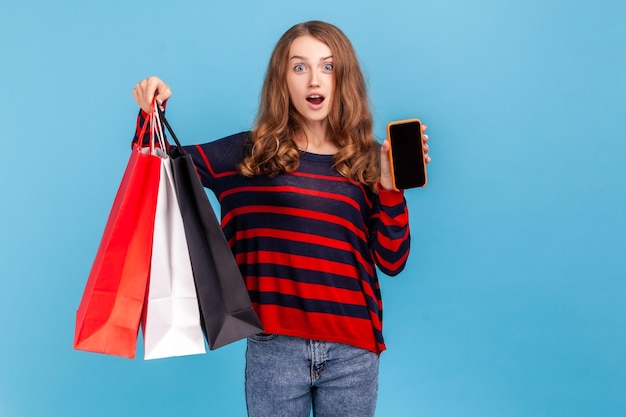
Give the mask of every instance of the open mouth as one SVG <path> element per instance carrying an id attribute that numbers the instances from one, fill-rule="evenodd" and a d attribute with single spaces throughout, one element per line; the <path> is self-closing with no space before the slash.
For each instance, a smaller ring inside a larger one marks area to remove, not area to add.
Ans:
<path id="1" fill-rule="evenodd" d="M 317 105 L 321 104 L 324 100 L 325 99 L 323 96 L 319 95 L 311 95 L 306 98 L 307 101 L 312 104 Z"/>

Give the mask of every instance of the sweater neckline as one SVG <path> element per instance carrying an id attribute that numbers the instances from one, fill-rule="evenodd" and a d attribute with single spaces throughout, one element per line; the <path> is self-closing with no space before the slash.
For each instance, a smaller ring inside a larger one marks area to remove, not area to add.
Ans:
<path id="1" fill-rule="evenodd" d="M 302 151 L 301 149 L 300 154 L 302 159 L 309 160 L 315 162 L 332 162 L 332 161 L 334 154 L 323 154 L 313 153 L 306 151 Z"/>

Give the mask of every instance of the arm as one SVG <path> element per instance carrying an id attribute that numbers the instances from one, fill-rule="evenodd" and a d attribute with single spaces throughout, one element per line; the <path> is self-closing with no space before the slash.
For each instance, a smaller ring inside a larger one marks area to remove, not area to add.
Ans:
<path id="1" fill-rule="evenodd" d="M 370 228 L 370 249 L 375 262 L 381 271 L 387 275 L 394 276 L 398 274 L 403 270 L 409 255 L 410 245 L 410 236 L 408 210 L 403 191 L 384 190 L 380 184 L 377 203 Z"/>
<path id="2" fill-rule="evenodd" d="M 217 182 L 227 184 L 230 178 L 234 177 L 231 173 L 236 173 L 236 164 L 243 159 L 243 151 L 249 136 L 245 131 L 219 140 L 201 144 L 183 146 L 185 152 L 191 156 L 199 176 L 204 186 L 214 190 Z M 135 100 L 140 107 L 136 127 L 133 144 L 141 140 L 141 144 L 148 144 L 150 139 L 150 133 L 149 119 L 144 134 L 140 138 L 141 132 L 148 115 L 154 97 L 163 111 L 171 94 L 170 87 L 157 77 L 149 77 L 136 84 L 132 92 Z"/>
<path id="3" fill-rule="evenodd" d="M 380 159 L 381 174 L 378 186 L 378 205 L 377 210 L 372 218 L 372 223 L 370 228 L 373 232 L 370 236 L 370 246 L 376 265 L 387 275 L 394 276 L 398 274 L 404 269 L 410 251 L 410 236 L 408 210 L 403 191 L 393 191 L 389 155 L 389 143 L 387 139 L 382 143 Z M 424 140 L 424 156 L 427 164 L 431 161 L 428 151 L 428 137 L 425 133 L 426 126 L 422 124 L 422 133 Z"/>

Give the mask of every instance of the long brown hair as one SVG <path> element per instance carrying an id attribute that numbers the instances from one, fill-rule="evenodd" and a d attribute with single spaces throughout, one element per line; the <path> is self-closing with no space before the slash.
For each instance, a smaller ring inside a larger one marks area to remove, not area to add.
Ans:
<path id="1" fill-rule="evenodd" d="M 310 35 L 326 44 L 333 53 L 335 88 L 328 118 L 331 136 L 339 150 L 333 157 L 334 166 L 343 176 L 366 185 L 374 190 L 380 175 L 378 154 L 379 148 L 373 137 L 373 122 L 368 100 L 365 82 L 356 54 L 349 40 L 342 31 L 333 25 L 319 21 L 309 21 L 294 26 L 284 33 L 276 45 L 270 59 L 261 94 L 260 103 L 255 126 L 252 132 L 248 155 L 238 167 L 239 171 L 247 177 L 263 174 L 272 177 L 280 173 L 294 171 L 298 167 L 300 153 L 294 139 L 295 135 L 301 131 L 301 117 L 290 101 L 286 78 L 290 46 L 296 38 L 306 35 Z"/>

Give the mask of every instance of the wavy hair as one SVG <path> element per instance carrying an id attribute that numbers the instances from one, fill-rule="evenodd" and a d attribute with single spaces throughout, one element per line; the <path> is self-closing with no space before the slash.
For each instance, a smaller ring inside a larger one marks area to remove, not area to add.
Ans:
<path id="1" fill-rule="evenodd" d="M 293 26 L 280 38 L 271 55 L 261 93 L 259 108 L 254 128 L 251 135 L 246 158 L 238 166 L 239 172 L 248 177 L 262 174 L 272 177 L 280 173 L 288 173 L 298 169 L 300 152 L 293 138 L 301 131 L 302 117 L 290 101 L 286 79 L 288 67 L 289 51 L 293 41 L 298 37 L 309 35 L 326 44 L 333 53 L 335 86 L 328 118 L 331 138 L 339 150 L 333 157 L 334 168 L 344 177 L 363 184 L 375 191 L 375 185 L 380 175 L 379 156 L 379 146 L 373 136 L 373 122 L 368 100 L 365 81 L 354 48 L 349 40 L 342 31 L 333 25 L 319 21 L 310 21 Z"/>

